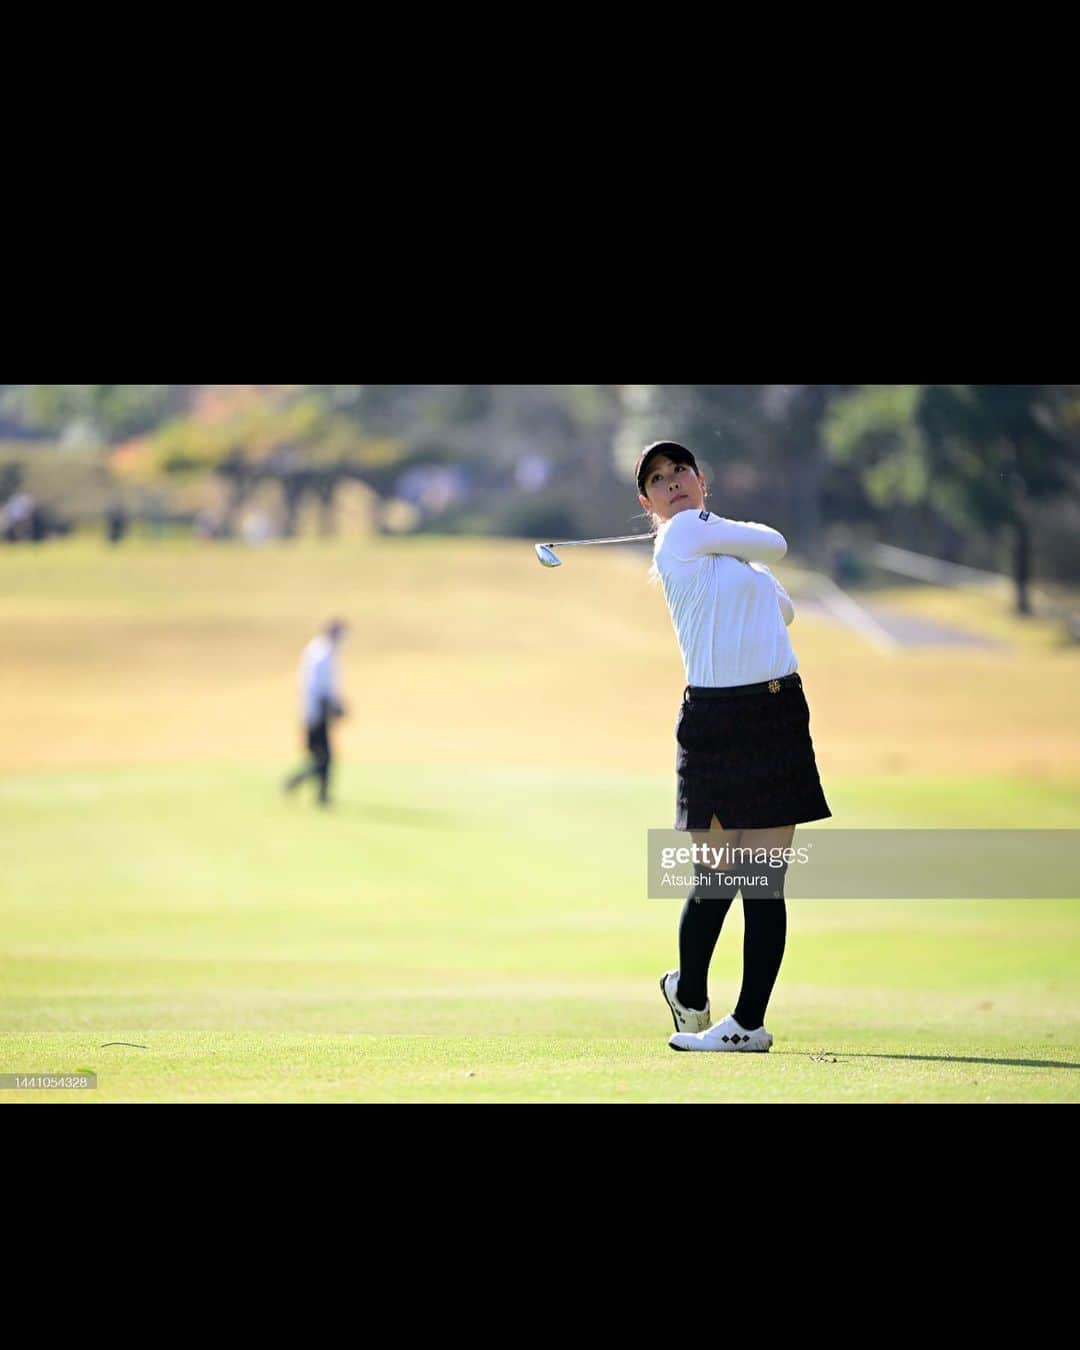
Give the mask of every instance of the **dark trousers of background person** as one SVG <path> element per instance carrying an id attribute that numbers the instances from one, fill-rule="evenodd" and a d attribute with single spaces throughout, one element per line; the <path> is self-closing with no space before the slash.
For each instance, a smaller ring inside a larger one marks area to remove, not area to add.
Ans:
<path id="1" fill-rule="evenodd" d="M 318 782 L 318 801 L 324 805 L 328 802 L 329 780 L 332 757 L 328 729 L 328 717 L 307 726 L 307 746 L 312 762 L 286 780 L 286 790 L 290 791 L 296 788 L 308 777 L 314 777 Z"/>

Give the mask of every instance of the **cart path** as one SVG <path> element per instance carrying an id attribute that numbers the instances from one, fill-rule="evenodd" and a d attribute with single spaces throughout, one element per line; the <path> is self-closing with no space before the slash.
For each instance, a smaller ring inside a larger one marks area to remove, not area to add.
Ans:
<path id="1" fill-rule="evenodd" d="M 906 613 L 879 602 L 862 600 L 854 601 L 846 593 L 842 593 L 854 608 L 850 608 L 834 599 L 808 598 L 795 602 L 797 620 L 800 613 L 817 616 L 852 627 L 874 645 L 884 650 L 921 646 L 960 646 L 1003 650 L 1009 645 L 999 640 L 971 633 L 924 617 Z M 856 610 L 862 612 L 862 620 L 856 615 Z"/>

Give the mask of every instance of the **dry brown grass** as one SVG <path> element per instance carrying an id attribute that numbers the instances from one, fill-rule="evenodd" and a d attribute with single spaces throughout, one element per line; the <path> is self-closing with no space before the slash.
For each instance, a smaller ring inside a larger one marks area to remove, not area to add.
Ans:
<path id="1" fill-rule="evenodd" d="M 354 626 L 342 663 L 352 716 L 340 728 L 343 753 L 368 762 L 499 763 L 658 771 L 671 762 L 673 725 L 684 677 L 662 594 L 645 583 L 646 553 L 617 548 L 573 555 L 554 573 L 539 567 L 527 542 L 431 539 L 308 541 L 266 548 L 138 541 L 110 551 L 95 538 L 0 550 L 0 687 L 4 690 L 0 766 L 5 771 L 222 758 L 290 760 L 297 748 L 295 672 L 299 649 L 326 615 L 342 612 Z M 822 774 L 883 773 L 1080 777 L 1079 648 L 1065 649 L 1031 625 L 1005 651 L 917 648 L 884 656 L 832 621 L 798 614 L 791 631 L 812 712 L 811 728 Z M 901 602 L 977 631 L 1015 632 L 1017 621 L 957 592 L 936 603 L 907 591 Z"/>

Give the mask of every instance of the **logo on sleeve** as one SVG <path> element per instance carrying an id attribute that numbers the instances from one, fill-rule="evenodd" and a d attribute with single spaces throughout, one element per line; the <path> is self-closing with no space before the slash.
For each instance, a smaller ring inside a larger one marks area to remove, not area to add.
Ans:
<path id="1" fill-rule="evenodd" d="M 710 513 L 707 509 L 699 513 L 699 519 L 703 521 L 708 521 L 710 517 Z"/>

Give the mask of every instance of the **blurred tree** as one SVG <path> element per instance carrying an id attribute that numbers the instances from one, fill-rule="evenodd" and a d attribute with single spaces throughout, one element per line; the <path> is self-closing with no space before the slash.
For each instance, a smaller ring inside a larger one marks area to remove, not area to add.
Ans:
<path id="1" fill-rule="evenodd" d="M 319 502 L 322 533 L 334 531 L 336 494 L 342 482 L 353 477 L 383 492 L 388 469 L 395 469 L 406 458 L 402 445 L 388 438 L 365 436 L 351 419 L 339 411 L 331 398 L 311 392 L 308 386 L 279 387 L 272 393 L 264 391 L 251 399 L 225 400 L 212 417 L 190 416 L 165 423 L 129 456 L 129 447 L 121 447 L 116 457 L 131 475 L 147 481 L 212 473 L 224 482 L 227 488 L 220 528 L 225 538 L 236 534 L 239 516 L 261 482 L 276 481 L 281 491 L 283 534 L 293 537 L 304 500 L 311 495 Z"/>
<path id="2" fill-rule="evenodd" d="M 801 554 L 817 560 L 830 523 L 858 524 L 885 509 L 900 514 L 922 546 L 948 556 L 959 549 L 960 531 L 1008 534 L 1021 597 L 1030 571 L 1031 512 L 1038 503 L 1065 499 L 1070 450 L 1080 447 L 1080 397 L 1075 386 L 756 385 L 334 385 L 0 386 L 0 429 L 12 437 L 12 455 L 24 459 L 51 455 L 50 440 L 64 443 L 55 490 L 76 503 L 74 448 L 104 464 L 99 448 L 112 442 L 108 467 L 193 510 L 201 480 L 212 476 L 225 485 L 225 524 L 230 530 L 261 484 L 276 484 L 285 532 L 296 531 L 305 502 L 316 502 L 321 532 L 333 532 L 341 483 L 354 478 L 376 494 L 376 522 L 395 498 L 409 501 L 412 528 L 536 534 L 539 520 L 559 521 L 561 534 L 625 533 L 641 524 L 629 469 L 643 444 L 667 436 L 692 446 L 709 478 L 711 506 L 725 514 L 775 523 Z M 1073 517 L 1061 510 L 1055 547 L 1066 569 Z"/>
<path id="3" fill-rule="evenodd" d="M 618 439 L 617 463 L 628 476 L 639 451 L 652 440 L 669 439 L 688 445 L 702 465 L 711 468 L 718 486 L 727 465 L 751 461 L 760 450 L 765 429 L 761 401 L 762 385 L 625 385 L 618 386 L 622 416 Z"/>
<path id="4" fill-rule="evenodd" d="M 861 469 L 870 501 L 880 507 L 925 503 L 957 528 L 1009 536 L 1017 613 L 1030 614 L 1032 507 L 1072 488 L 1072 473 L 1080 462 L 1077 441 L 1067 433 L 1077 398 L 1067 385 L 978 385 L 866 386 L 834 402 L 827 417 L 826 438 L 835 457 Z"/>
<path id="5" fill-rule="evenodd" d="M 615 386 L 568 385 L 400 386 L 394 394 L 381 393 L 373 425 L 384 431 L 396 428 L 409 444 L 408 468 L 439 464 L 458 469 L 457 482 L 465 485 L 442 510 L 422 512 L 418 528 L 534 535 L 537 519 L 559 520 L 580 532 L 614 532 L 634 510 L 613 473 L 613 446 L 620 415 Z M 543 490 L 544 504 L 522 500 Z"/>
<path id="6" fill-rule="evenodd" d="M 831 463 L 823 437 L 824 418 L 831 399 L 853 387 L 848 385 L 680 385 L 622 386 L 624 417 L 619 433 L 618 462 L 627 473 L 642 446 L 655 439 L 672 439 L 690 446 L 710 483 L 710 500 L 721 514 L 766 520 L 785 532 L 794 548 L 812 562 L 820 561 L 826 524 L 824 504 Z"/>
<path id="7" fill-rule="evenodd" d="M 6 407 L 16 412 L 28 428 L 61 434 L 81 428 L 83 439 L 96 439 L 103 443 L 143 433 L 151 428 L 177 406 L 177 391 L 189 388 L 185 386 L 153 385 L 53 385 L 9 386 L 6 392 Z"/>
<path id="8" fill-rule="evenodd" d="M 844 384 L 814 385 L 771 385 L 763 387 L 760 401 L 770 425 L 766 456 L 781 486 L 786 487 L 790 540 L 794 548 L 816 567 L 823 562 L 825 539 L 824 498 L 832 464 L 824 435 L 825 421 L 830 402 L 854 387 Z"/>
<path id="9" fill-rule="evenodd" d="M 928 444 L 932 476 L 961 485 L 952 508 L 953 517 L 994 534 L 1004 528 L 1011 536 L 1017 611 L 1023 615 L 1031 612 L 1028 590 L 1032 564 L 1032 508 L 1070 488 L 1070 469 L 1079 464 L 1075 445 L 1062 433 L 1061 414 L 1063 401 L 1061 386 L 996 384 L 961 386 L 926 386 L 919 408 L 919 420 Z"/>

